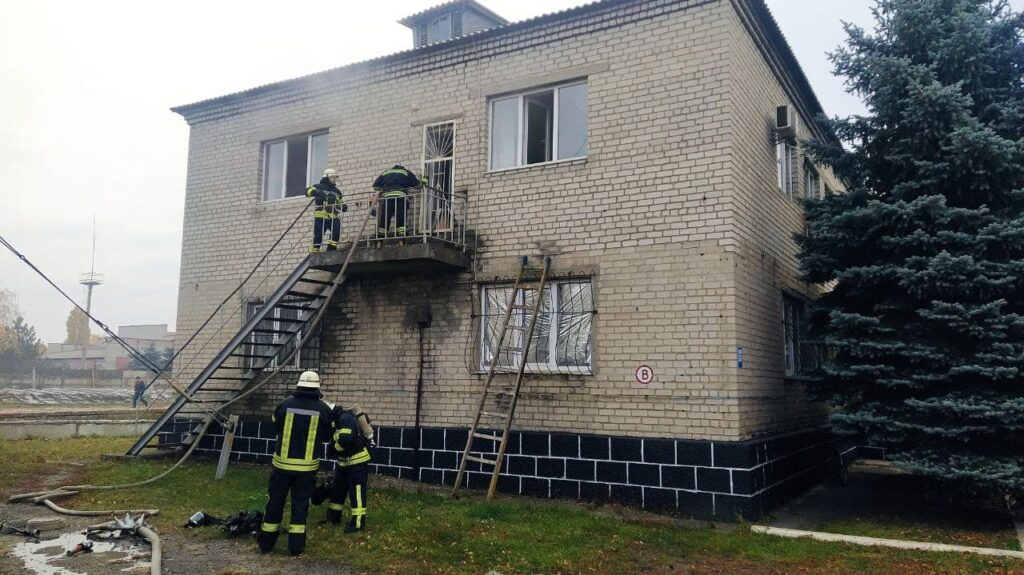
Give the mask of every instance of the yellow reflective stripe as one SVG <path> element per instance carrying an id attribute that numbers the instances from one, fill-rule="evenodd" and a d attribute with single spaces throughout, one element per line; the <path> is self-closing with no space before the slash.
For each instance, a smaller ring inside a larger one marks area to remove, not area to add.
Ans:
<path id="1" fill-rule="evenodd" d="M 354 515 L 358 511 L 365 513 L 365 509 L 363 506 L 362 500 L 361 485 L 357 483 L 356 488 L 356 507 L 352 510 Z"/>
<path id="2" fill-rule="evenodd" d="M 385 199 L 394 198 L 405 198 L 407 195 L 405 191 L 388 191 L 383 193 L 381 197 Z"/>
<path id="3" fill-rule="evenodd" d="M 381 175 L 400 174 L 410 174 L 409 170 L 392 168 L 381 173 Z"/>
<path id="4" fill-rule="evenodd" d="M 371 457 L 369 451 L 365 448 L 358 453 L 350 457 L 338 457 L 337 462 L 339 466 L 346 467 L 370 461 Z"/>
<path id="5" fill-rule="evenodd" d="M 280 527 L 280 523 L 261 523 L 261 530 L 265 532 L 277 532 Z"/>
<path id="6" fill-rule="evenodd" d="M 272 461 L 273 467 L 286 471 L 297 471 L 302 472 L 317 471 L 319 467 L 319 460 L 314 460 L 311 462 L 295 459 L 282 458 L 275 454 Z"/>
<path id="7" fill-rule="evenodd" d="M 329 503 L 328 505 L 328 509 L 331 510 L 338 511 L 342 511 L 344 506 L 340 503 Z"/>
<path id="8" fill-rule="evenodd" d="M 293 424 L 293 413 L 287 411 L 285 418 L 281 445 L 279 451 L 282 458 L 287 458 L 289 453 L 291 435 Z"/>
<path id="9" fill-rule="evenodd" d="M 318 416 L 311 416 L 307 437 L 305 456 L 305 460 L 312 460 L 314 456 L 316 433 L 318 426 Z"/>
<path id="10" fill-rule="evenodd" d="M 289 525 L 288 530 L 288 534 L 304 534 L 306 530 L 306 525 Z"/>

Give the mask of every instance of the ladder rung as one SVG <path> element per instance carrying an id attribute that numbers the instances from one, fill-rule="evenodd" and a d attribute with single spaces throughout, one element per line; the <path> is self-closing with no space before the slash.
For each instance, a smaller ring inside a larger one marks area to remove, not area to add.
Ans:
<path id="1" fill-rule="evenodd" d="M 205 378 L 209 381 L 215 380 L 224 381 L 243 381 L 249 379 L 245 377 L 218 377 L 213 376 Z"/>
<path id="2" fill-rule="evenodd" d="M 508 415 L 507 413 L 499 413 L 495 412 L 481 411 L 481 415 L 489 417 L 504 419 L 507 419 Z"/>
<path id="3" fill-rule="evenodd" d="M 488 465 L 495 466 L 497 461 L 491 460 L 484 458 L 480 458 L 470 455 L 465 455 L 464 458 L 469 461 L 472 461 Z"/>
<path id="4" fill-rule="evenodd" d="M 533 284 L 523 285 L 525 284 L 519 284 L 518 289 L 523 290 L 527 290 L 536 291 L 539 289 L 539 285 Z"/>
<path id="5" fill-rule="evenodd" d="M 543 267 L 523 266 L 521 270 L 529 272 L 540 273 L 542 272 L 546 269 Z"/>
<path id="6" fill-rule="evenodd" d="M 291 335 L 295 335 L 299 331 L 290 331 L 274 330 L 262 329 L 258 328 L 253 330 L 249 333 L 257 333 L 276 334 Z"/>
<path id="7" fill-rule="evenodd" d="M 238 357 L 255 358 L 272 358 L 277 356 L 275 355 L 250 354 L 231 353 L 230 356 Z"/>
<path id="8" fill-rule="evenodd" d="M 518 347 L 504 347 L 506 348 L 501 348 L 500 352 L 501 351 L 516 352 L 522 352 L 524 348 Z"/>
<path id="9" fill-rule="evenodd" d="M 486 433 L 473 432 L 473 437 L 475 438 L 496 441 L 502 441 L 502 436 L 496 435 L 484 434 Z"/>
<path id="10" fill-rule="evenodd" d="M 511 309 L 516 310 L 529 311 L 533 311 L 534 307 L 532 306 L 513 305 L 512 304 Z"/>

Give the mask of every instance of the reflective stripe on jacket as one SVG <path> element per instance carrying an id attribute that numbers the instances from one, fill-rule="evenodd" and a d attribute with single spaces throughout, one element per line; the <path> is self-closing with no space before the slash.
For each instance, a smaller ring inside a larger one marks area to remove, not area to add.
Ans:
<path id="1" fill-rule="evenodd" d="M 319 467 L 318 447 L 331 439 L 331 408 L 321 400 L 318 391 L 297 390 L 277 407 L 272 418 L 277 430 L 277 443 L 272 460 L 272 465 L 279 470 L 293 472 L 316 472 Z"/>

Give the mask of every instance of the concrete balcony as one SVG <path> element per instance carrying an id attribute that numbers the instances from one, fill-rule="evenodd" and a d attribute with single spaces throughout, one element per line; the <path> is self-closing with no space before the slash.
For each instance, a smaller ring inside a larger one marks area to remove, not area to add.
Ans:
<path id="1" fill-rule="evenodd" d="M 352 241 L 341 243 L 337 251 L 314 254 L 311 264 L 315 267 L 335 271 L 341 268 L 354 241 L 356 245 L 347 273 L 355 275 L 398 273 L 411 274 L 439 273 L 467 270 L 471 265 L 470 247 L 474 236 L 466 227 L 466 192 L 450 195 L 430 187 L 408 190 L 406 199 L 381 199 L 377 207 L 377 217 L 368 224 L 369 231 Z"/>

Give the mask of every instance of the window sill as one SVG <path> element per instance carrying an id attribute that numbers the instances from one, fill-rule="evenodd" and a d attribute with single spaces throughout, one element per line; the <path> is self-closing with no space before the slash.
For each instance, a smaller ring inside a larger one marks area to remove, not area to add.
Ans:
<path id="1" fill-rule="evenodd" d="M 570 368 L 546 369 L 538 371 L 532 370 L 528 368 L 524 372 L 524 376 L 531 376 L 535 377 L 544 376 L 572 376 L 591 377 L 594 375 L 593 368 Z M 470 371 L 474 375 L 482 375 L 487 376 L 488 370 L 475 369 Z M 496 371 L 496 374 L 515 374 L 515 370 L 501 371 Z"/>
<path id="2" fill-rule="evenodd" d="M 495 175 L 518 171 L 543 168 L 552 166 L 563 165 L 585 165 L 587 161 L 588 157 L 584 157 L 564 159 L 560 160 L 538 163 L 486 171 L 484 175 Z"/>
<path id="3" fill-rule="evenodd" d="M 293 196 L 284 198 L 280 198 L 268 200 L 264 200 L 262 199 L 258 202 L 257 206 L 269 206 L 285 202 L 300 200 L 306 200 L 310 199 L 303 195 L 298 196 Z"/>

